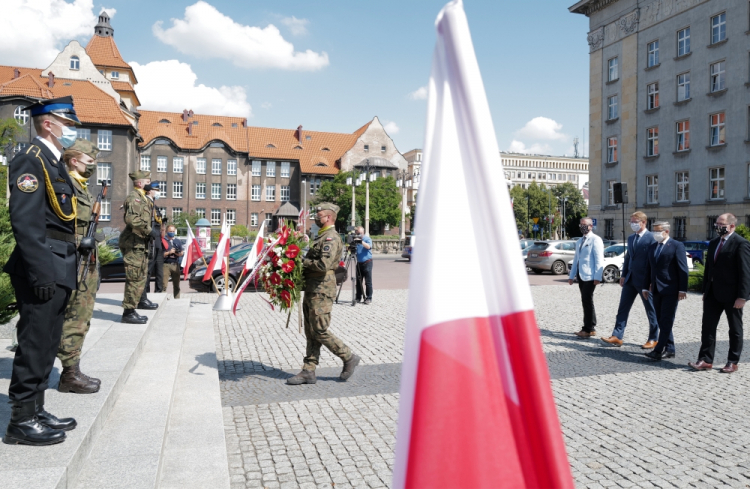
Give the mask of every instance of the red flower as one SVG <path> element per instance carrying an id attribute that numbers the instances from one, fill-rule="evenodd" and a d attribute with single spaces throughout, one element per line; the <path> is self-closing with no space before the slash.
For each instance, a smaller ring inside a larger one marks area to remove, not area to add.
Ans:
<path id="1" fill-rule="evenodd" d="M 293 260 L 290 260 L 285 263 L 281 265 L 281 269 L 286 273 L 290 273 L 295 268 L 295 264 Z"/>
<path id="2" fill-rule="evenodd" d="M 282 290 L 280 294 L 281 299 L 283 300 L 287 308 L 291 306 L 291 296 L 289 292 L 285 290 Z"/>
<path id="3" fill-rule="evenodd" d="M 280 245 L 284 245 L 286 244 L 290 234 L 290 231 L 288 227 L 285 226 L 281 228 L 279 243 Z"/>
<path id="4" fill-rule="evenodd" d="M 279 256 L 274 254 L 271 258 L 271 261 L 274 266 L 278 266 Z"/>
<path id="5" fill-rule="evenodd" d="M 293 289 L 295 288 L 295 285 L 293 281 L 288 279 L 286 279 L 283 281 L 286 288 Z"/>
<path id="6" fill-rule="evenodd" d="M 293 244 L 291 244 L 287 249 L 284 255 L 288 258 L 293 259 L 299 254 L 300 250 L 298 246 Z"/>
<path id="7" fill-rule="evenodd" d="M 277 274 L 279 273 L 274 272 L 270 277 L 270 282 L 275 286 L 281 285 L 282 281 L 281 276 Z"/>

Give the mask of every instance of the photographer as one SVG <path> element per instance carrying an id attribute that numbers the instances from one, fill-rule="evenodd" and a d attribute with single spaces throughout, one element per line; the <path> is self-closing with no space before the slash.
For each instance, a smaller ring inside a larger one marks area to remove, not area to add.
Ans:
<path id="1" fill-rule="evenodd" d="M 355 229 L 357 234 L 355 238 L 356 242 L 357 270 L 358 272 L 356 282 L 356 300 L 360 302 L 364 294 L 364 304 L 370 304 L 372 300 L 373 289 L 372 284 L 372 239 L 364 233 L 364 228 L 360 226 Z M 364 293 L 362 283 L 363 279 L 365 284 Z"/>

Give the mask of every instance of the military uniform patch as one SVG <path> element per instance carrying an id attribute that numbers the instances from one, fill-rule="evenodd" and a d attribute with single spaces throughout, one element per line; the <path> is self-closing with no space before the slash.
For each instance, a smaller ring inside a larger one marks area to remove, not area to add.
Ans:
<path id="1" fill-rule="evenodd" d="M 331 249 L 331 245 L 325 245 L 322 250 L 324 252 L 329 252 Z"/>
<path id="2" fill-rule="evenodd" d="M 329 237 L 325 239 L 327 240 L 325 241 L 330 241 L 333 239 Z"/>
<path id="3" fill-rule="evenodd" d="M 67 198 L 66 194 L 62 194 L 61 197 L 61 203 L 65 204 L 67 200 Z"/>
<path id="4" fill-rule="evenodd" d="M 39 186 L 38 180 L 36 176 L 27 173 L 22 175 L 18 177 L 17 182 L 17 187 L 23 192 L 27 193 L 31 193 L 37 190 Z"/>

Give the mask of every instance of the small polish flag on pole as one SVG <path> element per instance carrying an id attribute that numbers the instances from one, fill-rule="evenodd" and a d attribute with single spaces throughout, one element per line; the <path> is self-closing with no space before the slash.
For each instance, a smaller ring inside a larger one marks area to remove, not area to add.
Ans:
<path id="1" fill-rule="evenodd" d="M 186 249 L 182 259 L 181 266 L 183 268 L 186 281 L 188 278 L 190 265 L 197 259 L 203 257 L 203 255 L 198 242 L 191 229 L 189 223 L 187 223 L 188 230 L 187 231 L 188 236 L 185 248 Z"/>
<path id="2" fill-rule="evenodd" d="M 215 251 L 204 275 L 203 282 L 213 278 L 213 272 L 220 269 L 222 273 L 226 272 L 226 266 L 227 260 L 224 259 L 229 257 L 229 249 L 230 227 L 226 221 L 226 216 L 223 216 L 220 238 Z"/>
<path id="3" fill-rule="evenodd" d="M 534 315 L 528 279 L 518 247 L 517 232 L 490 113 L 461 0 L 455 0 L 446 5 L 436 21 L 437 39 L 429 87 L 428 108 L 420 198 L 421 212 L 415 229 L 421 244 L 413 258 L 403 360 L 393 488 L 574 488 L 552 392 L 548 369 Z M 444 237 L 454 235 L 457 223 L 462 222 L 461 250 Z"/>
<path id="4" fill-rule="evenodd" d="M 245 272 L 252 270 L 259 258 L 263 249 L 264 241 L 264 231 L 265 227 L 261 227 L 255 241 L 253 246 L 247 257 L 244 267 Z"/>

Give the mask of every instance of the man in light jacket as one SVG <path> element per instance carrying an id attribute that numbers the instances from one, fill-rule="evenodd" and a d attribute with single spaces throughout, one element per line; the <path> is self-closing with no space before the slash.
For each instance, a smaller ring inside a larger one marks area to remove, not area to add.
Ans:
<path id="1" fill-rule="evenodd" d="M 603 243 L 601 238 L 592 232 L 593 222 L 590 218 L 582 218 L 579 225 L 582 236 L 576 246 L 576 250 L 569 277 L 569 285 L 573 284 L 574 278 L 578 281 L 584 316 L 584 323 L 582 329 L 575 334 L 581 338 L 587 339 L 596 335 L 596 317 L 593 296 L 596 285 L 599 285 L 602 279 L 604 257 L 603 252 Z"/>

